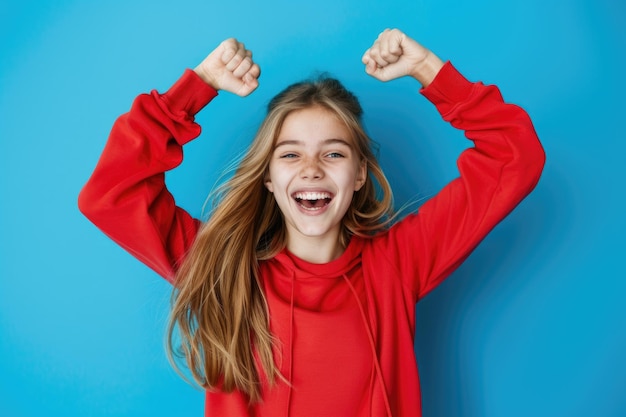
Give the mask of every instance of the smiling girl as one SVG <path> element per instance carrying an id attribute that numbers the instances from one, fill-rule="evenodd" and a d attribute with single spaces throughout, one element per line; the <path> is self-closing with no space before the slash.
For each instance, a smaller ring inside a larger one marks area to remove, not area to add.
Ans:
<path id="1" fill-rule="evenodd" d="M 367 73 L 382 82 L 409 75 L 423 85 L 421 93 L 434 104 L 445 120 L 464 132 L 475 145 L 462 153 L 458 161 L 460 175 L 418 210 L 394 223 L 391 192 L 362 125 L 362 110 L 355 96 L 334 79 L 324 78 L 287 87 L 269 103 L 267 116 L 234 175 L 217 193 L 217 205 L 204 224 L 176 205 L 164 182 L 164 172 L 182 163 L 182 146 L 201 133 L 193 117 L 222 90 L 245 96 L 257 89 L 260 69 L 245 46 L 232 38 L 221 43 L 195 70 L 189 70 L 165 93 L 140 94 L 129 112 L 117 119 L 97 167 L 78 198 L 81 211 L 113 240 L 174 284 L 172 312 L 168 330 L 169 354 L 183 357 L 196 382 L 206 389 L 206 415 L 228 416 L 413 416 L 421 414 L 419 383 L 414 351 L 415 304 L 457 268 L 493 227 L 505 217 L 537 184 L 544 162 L 544 154 L 528 116 L 520 107 L 504 103 L 497 87 L 468 82 L 456 69 L 398 30 L 384 30 L 362 58 Z"/>

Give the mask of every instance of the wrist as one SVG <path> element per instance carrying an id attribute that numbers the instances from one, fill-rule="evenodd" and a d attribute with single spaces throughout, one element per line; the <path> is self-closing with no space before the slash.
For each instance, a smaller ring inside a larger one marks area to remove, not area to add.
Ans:
<path id="1" fill-rule="evenodd" d="M 201 65 L 199 65 L 192 70 L 207 84 L 211 87 L 216 90 L 220 90 L 218 84 L 213 76 L 209 73 L 203 69 Z"/>
<path id="2" fill-rule="evenodd" d="M 428 50 L 425 58 L 418 64 L 414 67 L 410 74 L 410 75 L 421 83 L 423 87 L 427 87 L 434 79 L 445 63 L 436 55 L 432 51 Z"/>

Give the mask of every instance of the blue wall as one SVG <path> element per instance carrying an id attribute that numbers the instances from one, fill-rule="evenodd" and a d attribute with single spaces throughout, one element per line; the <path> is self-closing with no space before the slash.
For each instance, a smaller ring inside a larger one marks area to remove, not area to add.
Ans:
<path id="1" fill-rule="evenodd" d="M 330 70 L 362 98 L 370 132 L 382 144 L 381 159 L 400 203 L 432 194 L 456 175 L 455 158 L 467 144 L 460 133 L 445 125 L 409 79 L 383 84 L 364 75 L 359 56 L 384 27 L 400 27 L 463 71 L 468 78 L 500 85 L 506 99 L 527 108 L 549 155 L 544 175 L 535 192 L 489 236 L 466 263 L 438 289 L 419 303 L 416 345 L 422 378 L 425 416 L 626 416 L 626 325 L 624 253 L 624 157 L 626 150 L 624 128 L 626 8 L 619 0 L 558 1 L 432 0 L 372 1 L 367 0 L 265 1 L 25 1 L 11 0 L 0 7 L 0 416 L 202 416 L 203 396 L 180 380 L 166 362 L 162 342 L 170 289 L 166 283 L 99 233 L 76 209 L 77 193 L 92 171 L 115 117 L 128 109 L 135 94 L 155 88 L 163 91 L 189 66 L 194 66 L 224 37 L 237 36 L 252 49 L 263 70 L 260 89 L 246 100 L 224 94 L 198 117 L 206 134 L 186 148 L 186 163 L 167 177 L 179 204 L 198 216 L 205 196 L 230 158 L 247 143 L 263 114 L 262 107 L 278 89 L 317 70 Z"/>

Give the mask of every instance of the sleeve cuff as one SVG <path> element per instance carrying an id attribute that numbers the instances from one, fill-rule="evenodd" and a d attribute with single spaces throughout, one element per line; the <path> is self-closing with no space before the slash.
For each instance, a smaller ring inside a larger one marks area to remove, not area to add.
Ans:
<path id="1" fill-rule="evenodd" d="M 457 104 L 466 100 L 470 95 L 473 88 L 473 83 L 469 82 L 448 60 L 435 77 L 433 81 L 426 87 L 419 91 L 430 101 L 434 104 L 442 115 L 446 114 Z"/>
<path id="2" fill-rule="evenodd" d="M 214 98 L 218 95 L 218 91 L 206 83 L 191 69 L 187 69 L 182 76 L 163 96 L 171 110 L 175 111 L 178 110 L 183 111 L 192 116 L 196 114 Z"/>

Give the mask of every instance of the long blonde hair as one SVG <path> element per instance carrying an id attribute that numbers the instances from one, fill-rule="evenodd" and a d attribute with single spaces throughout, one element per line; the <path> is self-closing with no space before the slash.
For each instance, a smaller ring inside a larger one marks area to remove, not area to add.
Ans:
<path id="1" fill-rule="evenodd" d="M 365 185 L 354 195 L 352 203 L 344 217 L 342 238 L 344 246 L 352 235 L 367 237 L 386 228 L 393 217 L 391 189 L 373 153 L 371 140 L 364 131 L 361 121 L 362 109 L 356 97 L 334 78 L 322 77 L 315 80 L 290 85 L 270 101 L 267 115 L 232 178 L 219 188 L 215 196 L 217 203 L 208 221 L 202 225 L 192 246 L 177 272 L 167 333 L 167 353 L 174 367 L 180 372 L 175 357 L 184 357 L 195 381 L 202 387 L 230 392 L 236 389 L 245 394 L 251 403 L 260 400 L 261 370 L 271 386 L 282 377 L 273 359 L 274 340 L 269 330 L 268 308 L 259 280 L 259 262 L 273 257 L 284 248 L 286 235 L 282 215 L 273 197 L 264 184 L 275 142 L 286 116 L 293 111 L 314 106 L 321 106 L 335 114 L 352 132 L 355 149 L 367 166 L 368 174 Z"/>

